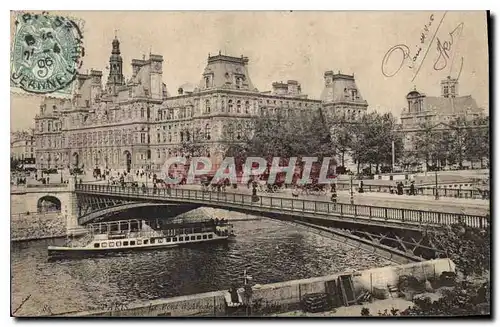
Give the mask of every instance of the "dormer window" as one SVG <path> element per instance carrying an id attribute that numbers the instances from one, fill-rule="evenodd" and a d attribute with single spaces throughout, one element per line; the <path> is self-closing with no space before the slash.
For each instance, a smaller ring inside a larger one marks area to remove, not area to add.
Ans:
<path id="1" fill-rule="evenodd" d="M 351 90 L 351 100 L 354 101 L 356 100 L 358 96 L 357 95 L 357 90 Z"/>
<path id="2" fill-rule="evenodd" d="M 242 84 L 242 78 L 240 77 L 236 77 L 236 88 L 239 88 L 237 89 L 241 88 Z"/>

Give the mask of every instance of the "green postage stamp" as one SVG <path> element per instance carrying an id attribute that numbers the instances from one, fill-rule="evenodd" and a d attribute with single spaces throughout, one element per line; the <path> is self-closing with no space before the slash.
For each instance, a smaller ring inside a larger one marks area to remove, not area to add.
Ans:
<path id="1" fill-rule="evenodd" d="M 15 28 L 11 51 L 11 88 L 21 90 L 28 93 L 41 94 L 61 94 L 70 95 L 72 90 L 72 83 L 76 78 L 78 70 L 81 66 L 84 54 L 82 26 L 81 22 L 76 21 L 69 18 L 45 13 L 37 14 L 21 12 L 15 14 Z"/>

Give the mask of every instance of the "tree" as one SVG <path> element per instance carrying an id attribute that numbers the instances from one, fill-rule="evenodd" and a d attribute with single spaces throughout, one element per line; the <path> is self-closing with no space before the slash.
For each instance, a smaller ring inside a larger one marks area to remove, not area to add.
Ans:
<path id="1" fill-rule="evenodd" d="M 490 270 L 491 250 L 491 232 L 489 227 L 485 229 L 474 228 L 462 223 L 447 226 L 431 232 L 429 232 L 430 239 L 436 246 L 445 251 L 446 257 L 450 258 L 456 265 L 458 271 L 462 273 L 465 277 L 476 275 L 480 275 Z"/>
<path id="2" fill-rule="evenodd" d="M 427 167 L 429 165 L 429 161 L 435 153 L 436 144 L 435 143 L 436 138 L 436 134 L 432 127 L 434 127 L 428 120 L 418 125 L 418 131 L 414 134 L 413 143 L 415 150 L 416 157 L 424 161 Z"/>
<path id="3" fill-rule="evenodd" d="M 184 141 L 179 144 L 176 148 L 175 150 L 182 156 L 184 156 L 188 158 L 195 156 L 201 156 L 206 155 L 208 150 L 206 145 L 205 144 L 196 142 L 192 140 L 193 141 Z"/>
<path id="4" fill-rule="evenodd" d="M 427 297 L 413 299 L 414 305 L 401 312 L 400 315 L 421 316 L 453 316 L 476 315 L 485 315 L 490 313 L 490 294 L 489 275 L 491 259 L 491 231 L 489 227 L 485 229 L 474 228 L 461 223 L 441 228 L 428 234 L 430 240 L 434 245 L 446 251 L 446 256 L 456 264 L 459 280 L 452 290 L 443 290 L 441 298 L 436 301 L 432 301 Z M 364 316 L 370 316 L 369 310 L 365 308 L 360 313 Z"/>
<path id="5" fill-rule="evenodd" d="M 403 144 L 401 136 L 396 127 L 396 121 L 393 115 L 389 113 L 381 114 L 374 111 L 363 116 L 352 128 L 352 137 L 351 146 L 353 158 L 358 164 L 358 174 L 360 164 L 375 164 L 378 172 L 378 166 L 384 164 L 392 164 L 392 142 L 394 142 L 397 153 L 402 153 Z"/>
<path id="6" fill-rule="evenodd" d="M 10 160 L 10 169 L 11 171 L 20 169 L 19 168 L 22 163 L 22 161 L 13 157 L 11 157 Z"/>
<path id="7" fill-rule="evenodd" d="M 465 131 L 464 154 L 465 158 L 470 161 L 472 166 L 474 160 L 479 160 L 481 164 L 481 167 L 483 167 L 483 162 L 484 158 L 489 158 L 490 147 L 489 136 L 490 131 L 489 128 L 489 118 L 483 115 L 481 115 L 473 119 L 469 124 L 470 128 Z"/>
<path id="8" fill-rule="evenodd" d="M 227 146 L 225 154 L 231 156 L 242 159 L 251 156 L 265 157 L 269 164 L 273 157 L 289 158 L 292 157 L 318 157 L 318 161 L 322 161 L 323 157 L 331 157 L 335 155 L 335 151 L 330 136 L 329 130 L 320 111 L 305 115 L 293 111 L 287 116 L 281 115 L 258 117 L 253 120 L 251 126 L 253 132 L 244 134 L 249 135 L 235 139 L 233 127 L 230 125 L 226 126 L 223 135 L 223 139 Z"/>

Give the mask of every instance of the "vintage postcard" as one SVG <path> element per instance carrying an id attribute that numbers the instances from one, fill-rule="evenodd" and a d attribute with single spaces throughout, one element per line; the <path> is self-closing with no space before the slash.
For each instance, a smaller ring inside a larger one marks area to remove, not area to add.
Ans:
<path id="1" fill-rule="evenodd" d="M 11 316 L 16 317 L 267 317 L 490 316 L 491 223 L 490 218 L 489 13 L 484 11 L 305 12 L 285 11 L 201 11 L 197 12 L 141 11 L 12 11 L 11 16 L 10 64 L 11 112 L 10 168 L 11 184 Z"/>

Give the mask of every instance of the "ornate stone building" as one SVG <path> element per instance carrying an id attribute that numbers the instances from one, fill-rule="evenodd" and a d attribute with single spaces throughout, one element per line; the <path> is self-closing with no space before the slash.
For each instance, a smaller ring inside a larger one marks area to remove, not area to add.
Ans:
<path id="1" fill-rule="evenodd" d="M 459 96 L 458 89 L 459 84 L 457 80 L 449 77 L 441 82 L 441 96 L 428 96 L 414 89 L 406 95 L 408 106 L 402 110 L 401 117 L 401 130 L 404 134 L 404 146 L 407 151 L 416 151 L 413 139 L 418 132 L 422 130 L 422 126 L 425 124 L 439 128 L 446 128 L 446 125 L 458 117 L 463 117 L 467 119 L 471 119 L 484 113 L 482 109 L 478 107 L 475 99 L 471 95 Z"/>
<path id="2" fill-rule="evenodd" d="M 207 151 L 204 155 L 211 156 L 216 164 L 222 159 L 227 138 L 238 140 L 246 133 L 251 133 L 250 118 L 261 115 L 271 115 L 279 112 L 286 115 L 290 110 L 313 111 L 324 107 L 333 113 L 352 118 L 366 111 L 367 104 L 361 97 L 354 81 L 354 76 L 325 72 L 325 89 L 321 100 L 310 99 L 302 93 L 300 84 L 293 80 L 272 83 L 272 91 L 261 92 L 253 85 L 248 70 L 249 59 L 243 56 L 235 57 L 220 54 L 209 57 L 198 85 L 185 84 L 178 88 L 176 96 L 168 94 L 166 85 L 162 81 L 162 56 L 150 54 L 148 59 L 132 59 L 132 75 L 127 81 L 123 75 L 123 60 L 121 56 L 119 41 L 115 38 L 112 43 L 112 50 L 109 62 L 109 76 L 103 89 L 102 84 L 102 72 L 94 70 L 78 76 L 75 94 L 71 100 L 49 98 L 45 99 L 35 120 L 36 155 L 38 168 L 58 167 L 112 168 L 125 170 L 146 169 L 159 170 L 167 157 L 182 154 L 180 145 L 187 142 L 194 144 L 204 144 Z"/>
<path id="3" fill-rule="evenodd" d="M 33 129 L 28 131 L 16 131 L 11 134 L 10 146 L 11 150 L 11 158 L 18 160 L 24 161 L 26 159 L 35 159 L 35 141 L 33 133 Z"/>

